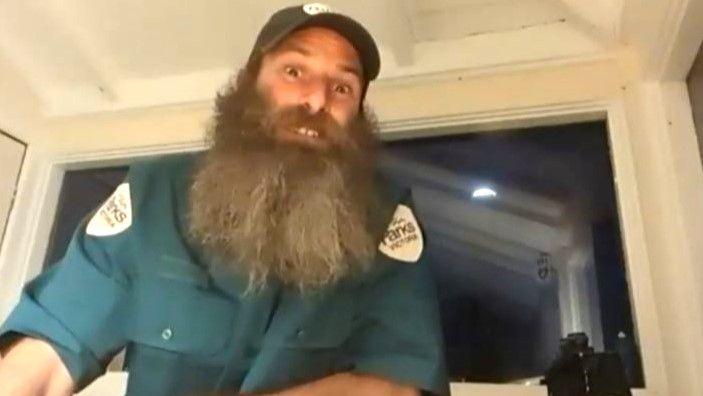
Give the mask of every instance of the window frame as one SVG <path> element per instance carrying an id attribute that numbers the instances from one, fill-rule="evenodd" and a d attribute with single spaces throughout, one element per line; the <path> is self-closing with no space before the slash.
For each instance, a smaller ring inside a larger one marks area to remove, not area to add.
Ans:
<path id="1" fill-rule="evenodd" d="M 640 209 L 634 163 L 630 140 L 632 131 L 628 129 L 624 104 L 620 98 L 609 100 L 590 100 L 565 104 L 545 105 L 477 113 L 467 113 L 444 117 L 429 117 L 381 123 L 382 138 L 388 140 L 465 133 L 485 132 L 603 120 L 607 126 L 617 203 L 634 317 L 641 351 L 646 388 L 633 390 L 636 396 L 652 396 L 666 393 L 666 377 L 659 324 L 657 317 L 648 255 L 644 235 L 644 224 Z M 28 152 L 26 169 L 20 180 L 18 205 L 8 222 L 8 236 L 4 243 L 17 249 L 3 249 L 0 258 L 0 279 L 8 279 L 9 283 L 0 290 L 0 319 L 5 317 L 18 298 L 22 285 L 41 271 L 54 216 L 32 214 L 55 213 L 64 173 L 69 170 L 124 165 L 135 159 L 171 153 L 202 150 L 205 146 L 200 140 L 163 145 L 127 147 L 122 149 L 68 152 L 53 152 L 47 149 Z M 526 396 L 546 394 L 546 387 L 471 383 L 452 383 L 452 396 L 480 395 Z"/>

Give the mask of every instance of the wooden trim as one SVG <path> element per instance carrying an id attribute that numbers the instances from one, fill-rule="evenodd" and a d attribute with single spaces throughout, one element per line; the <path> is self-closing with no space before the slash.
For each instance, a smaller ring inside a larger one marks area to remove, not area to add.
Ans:
<path id="1" fill-rule="evenodd" d="M 547 396 L 547 386 L 529 386 L 509 384 L 467 383 L 451 383 L 451 396 L 505 396 L 511 395 L 528 396 Z M 652 396 L 657 395 L 656 393 L 643 389 L 633 389 L 633 396 Z"/>

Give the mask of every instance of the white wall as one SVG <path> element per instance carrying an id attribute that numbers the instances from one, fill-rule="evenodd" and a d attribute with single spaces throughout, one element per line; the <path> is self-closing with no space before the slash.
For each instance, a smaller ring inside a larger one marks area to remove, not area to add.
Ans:
<path id="1" fill-rule="evenodd" d="M 0 247 L 2 244 L 7 219 L 9 216 L 14 198 L 19 174 L 23 159 L 26 146 L 9 135 L 0 133 Z"/>

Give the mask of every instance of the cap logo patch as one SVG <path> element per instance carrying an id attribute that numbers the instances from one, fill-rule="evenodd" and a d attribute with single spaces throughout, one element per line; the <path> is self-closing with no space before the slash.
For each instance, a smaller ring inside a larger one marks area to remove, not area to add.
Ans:
<path id="1" fill-rule="evenodd" d="M 100 237 L 119 234 L 130 227 L 132 222 L 132 215 L 130 189 L 128 182 L 119 185 L 113 193 L 98 210 L 93 216 L 89 222 L 86 229 L 87 234 Z"/>
<path id="2" fill-rule="evenodd" d="M 379 247 L 380 251 L 389 257 L 400 261 L 413 263 L 418 261 L 424 248 L 424 242 L 420 228 L 412 211 L 408 206 L 400 204 L 397 207 L 390 224 Z"/>
<path id="3" fill-rule="evenodd" d="M 311 15 L 316 15 L 322 13 L 328 13 L 332 12 L 331 8 L 327 5 L 320 3 L 308 3 L 303 6 L 303 10 L 306 14 Z"/>

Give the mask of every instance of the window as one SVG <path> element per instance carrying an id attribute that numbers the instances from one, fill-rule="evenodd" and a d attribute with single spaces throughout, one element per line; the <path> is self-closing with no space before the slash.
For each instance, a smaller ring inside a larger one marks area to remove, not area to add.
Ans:
<path id="1" fill-rule="evenodd" d="M 536 383 L 556 356 L 560 338 L 568 333 L 582 331 L 587 333 L 597 351 L 605 349 L 617 352 L 623 361 L 631 384 L 636 387 L 644 387 L 636 325 L 632 315 L 606 127 L 602 121 L 516 131 L 446 135 L 413 139 L 386 142 L 386 153 L 382 159 L 383 171 L 412 189 L 415 208 L 427 238 L 427 254 L 438 286 L 449 371 L 453 382 Z M 124 178 L 127 167 L 68 172 L 64 181 L 47 262 L 53 262 L 62 255 L 66 244 L 79 221 L 100 204 Z"/>
<path id="2" fill-rule="evenodd" d="M 560 337 L 573 332 L 586 332 L 597 351 L 605 349 L 620 353 L 632 386 L 644 386 L 619 229 L 619 224 L 606 127 L 603 122 L 595 122 L 517 131 L 454 135 L 389 142 L 383 164 L 385 171 L 401 183 L 412 188 L 415 208 L 427 238 L 427 250 L 440 293 L 442 317 L 450 375 L 454 382 L 537 383 L 557 354 Z"/>
<path id="3" fill-rule="evenodd" d="M 65 173 L 62 185 L 46 256 L 44 263 L 45 268 L 55 263 L 63 257 L 73 234 L 80 222 L 94 210 L 100 206 L 110 195 L 126 176 L 129 167 L 98 168 L 83 170 L 69 171 Z"/>

